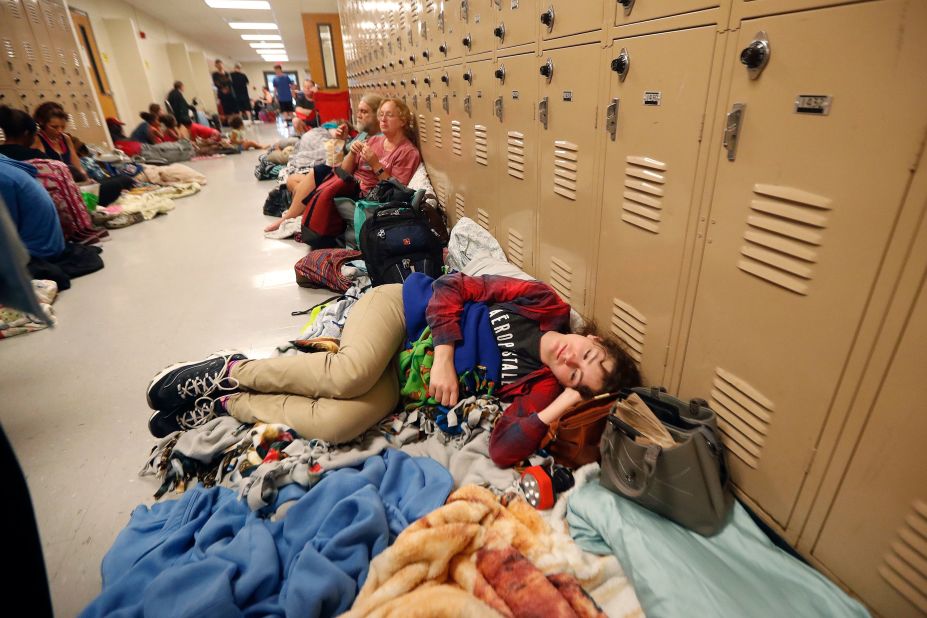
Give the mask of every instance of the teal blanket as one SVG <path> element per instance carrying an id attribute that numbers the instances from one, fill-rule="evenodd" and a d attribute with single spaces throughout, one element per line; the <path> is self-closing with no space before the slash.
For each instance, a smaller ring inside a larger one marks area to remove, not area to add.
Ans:
<path id="1" fill-rule="evenodd" d="M 614 554 L 632 582 L 642 607 L 648 618 L 690 618 L 695 616 L 768 618 L 794 617 L 868 617 L 866 609 L 818 572 L 775 546 L 756 525 L 742 506 L 737 502 L 732 519 L 724 530 L 712 538 L 705 538 L 655 514 L 601 487 L 596 477 L 569 498 L 567 519 L 573 537 L 582 549 L 599 554 Z"/>

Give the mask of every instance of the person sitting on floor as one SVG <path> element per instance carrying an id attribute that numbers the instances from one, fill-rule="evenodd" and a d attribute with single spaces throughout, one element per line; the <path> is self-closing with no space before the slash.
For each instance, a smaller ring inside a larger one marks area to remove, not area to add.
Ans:
<path id="1" fill-rule="evenodd" d="M 360 186 L 360 195 L 367 194 L 379 181 L 393 177 L 406 186 L 421 162 L 421 156 L 416 144 L 417 137 L 410 110 L 401 99 L 388 98 L 383 100 L 377 113 L 381 134 L 362 140 L 354 140 L 341 165 L 342 169 L 354 175 Z M 298 180 L 290 207 L 278 221 L 266 227 L 265 232 L 276 230 L 285 220 L 302 216 L 306 206 L 305 201 L 317 185 L 314 173 L 307 173 Z"/>
<path id="2" fill-rule="evenodd" d="M 246 150 L 257 149 L 264 150 L 269 146 L 260 144 L 252 140 L 247 139 L 243 127 L 244 125 L 241 116 L 236 115 L 229 118 L 229 125 L 231 129 L 229 140 L 233 146 L 237 146 L 241 150 Z"/>
<path id="3" fill-rule="evenodd" d="M 177 120 L 173 115 L 167 114 L 162 114 L 159 119 L 162 127 L 162 142 L 174 142 L 183 139 L 178 129 L 178 124 Z"/>
<path id="4" fill-rule="evenodd" d="M 145 144 L 155 144 L 163 142 L 162 128 L 160 123 L 159 116 L 155 116 L 150 112 L 141 112 L 140 115 L 142 121 L 132 132 L 129 137 L 130 140 L 139 142 Z"/>
<path id="5" fill-rule="evenodd" d="M 294 102 L 294 111 L 293 128 L 297 135 L 301 135 L 306 132 L 309 128 L 319 126 L 320 123 L 314 100 L 315 93 L 318 92 L 318 88 L 314 81 L 308 78 L 304 80 L 302 90 L 296 92 Z"/>
<path id="6" fill-rule="evenodd" d="M 60 161 L 68 165 L 73 177 L 76 182 L 88 182 L 89 180 L 81 164 L 70 136 L 66 133 L 69 117 L 62 106 L 56 102 L 49 101 L 39 105 L 33 113 L 33 117 L 38 126 L 38 130 L 33 147 L 44 152 L 46 158 Z"/>
<path id="7" fill-rule="evenodd" d="M 111 138 L 115 147 L 123 152 L 130 157 L 138 156 L 141 152 L 141 142 L 129 139 L 124 133 L 124 123 L 114 117 L 107 117 L 106 122 Z"/>
<path id="8" fill-rule="evenodd" d="M 431 371 L 423 376 L 428 395 L 435 404 L 452 408 L 459 400 L 460 374 L 474 368 L 455 366 L 455 348 L 473 346 L 475 340 L 491 336 L 499 345 L 498 366 L 503 366 L 495 394 L 511 404 L 493 428 L 489 454 L 498 466 L 511 466 L 534 453 L 547 433 L 548 426 L 585 398 L 641 384 L 638 366 L 617 342 L 589 331 L 570 333 L 570 308 L 547 283 L 491 275 L 476 277 L 455 273 L 434 280 L 416 273 L 403 284 L 385 284 L 372 289 L 357 302 L 347 318 L 337 352 L 307 354 L 252 361 L 239 354 L 217 354 L 198 362 L 173 365 L 155 375 L 146 392 L 152 412 L 148 426 L 155 438 L 203 423 L 216 415 L 228 414 L 245 423 L 282 423 L 296 430 L 302 438 L 342 443 L 356 438 L 396 408 L 401 393 L 395 362 L 407 339 L 415 340 L 426 326 L 431 329 L 433 356 Z M 481 303 L 491 312 L 492 320 L 461 320 L 467 303 Z"/>

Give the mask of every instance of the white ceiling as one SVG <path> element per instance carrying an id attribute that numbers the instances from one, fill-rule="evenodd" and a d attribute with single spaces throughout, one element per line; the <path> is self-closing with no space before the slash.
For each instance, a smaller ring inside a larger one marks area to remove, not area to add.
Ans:
<path id="1" fill-rule="evenodd" d="M 149 0 L 124 0 L 129 4 L 157 18 L 173 29 L 198 42 L 204 49 L 227 56 L 241 62 L 262 62 L 261 58 L 240 35 L 250 33 L 259 34 L 276 33 L 272 31 L 233 30 L 226 22 L 275 22 L 279 27 L 280 34 L 290 61 L 298 62 L 307 60 L 301 13 L 334 13 L 338 11 L 337 0 L 269 0 L 272 10 L 246 10 L 214 9 L 207 6 L 203 0 L 159 0 L 154 4 Z"/>

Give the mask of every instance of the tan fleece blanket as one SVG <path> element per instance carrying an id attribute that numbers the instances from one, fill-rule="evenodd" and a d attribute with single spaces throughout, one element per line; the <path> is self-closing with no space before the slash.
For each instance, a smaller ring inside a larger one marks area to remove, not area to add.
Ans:
<path id="1" fill-rule="evenodd" d="M 594 586 L 601 582 L 577 580 L 566 566 L 550 559 L 556 541 L 550 528 L 532 507 L 519 497 L 503 506 L 490 490 L 468 484 L 452 494 L 445 505 L 415 522 L 399 535 L 394 544 L 372 561 L 366 581 L 347 617 L 428 616 L 490 616 L 599 617 L 604 615 L 583 589 L 583 585 Z M 545 565 L 543 571 L 535 565 Z"/>

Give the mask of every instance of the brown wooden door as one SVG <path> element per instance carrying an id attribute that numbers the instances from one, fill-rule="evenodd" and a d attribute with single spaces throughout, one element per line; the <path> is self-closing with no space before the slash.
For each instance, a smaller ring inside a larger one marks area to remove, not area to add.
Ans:
<path id="1" fill-rule="evenodd" d="M 84 50 L 90 64 L 91 80 L 100 102 L 101 107 L 105 117 L 119 117 L 102 60 L 93 32 L 89 17 L 85 12 L 70 8 L 71 17 L 79 43 Z"/>

